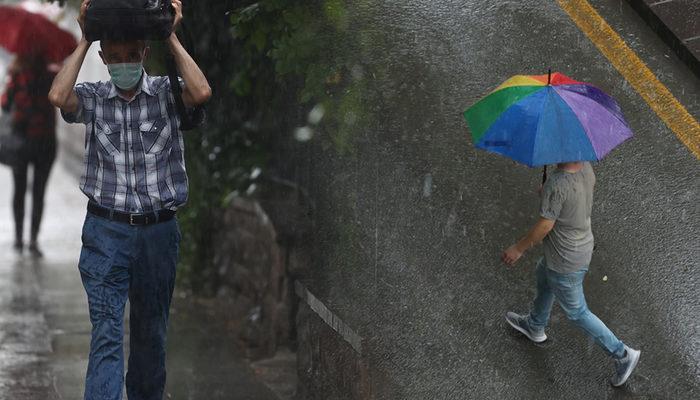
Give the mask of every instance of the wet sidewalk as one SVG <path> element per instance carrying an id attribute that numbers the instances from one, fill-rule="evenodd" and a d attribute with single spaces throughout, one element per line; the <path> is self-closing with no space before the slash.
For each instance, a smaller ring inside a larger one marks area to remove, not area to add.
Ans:
<path id="1" fill-rule="evenodd" d="M 632 6 L 661 38 L 669 45 L 697 76 L 700 76 L 700 1 L 696 0 L 627 0 Z"/>
<path id="2" fill-rule="evenodd" d="M 26 252 L 19 256 L 12 250 L 13 228 L 11 217 L 11 200 L 12 182 L 10 169 L 0 167 L 0 187 L 5 188 L 0 194 L 0 399 L 25 400 L 82 400 L 84 372 L 86 368 L 90 336 L 90 325 L 87 312 L 87 304 L 77 268 L 85 200 L 78 188 L 77 179 L 66 171 L 60 161 L 54 166 L 47 190 L 46 210 L 40 238 L 45 257 L 35 261 Z M 294 390 L 293 380 L 294 356 L 286 351 L 280 351 L 274 361 L 261 361 L 252 367 L 227 327 L 228 321 L 220 317 L 226 312 L 206 302 L 176 294 L 172 311 L 168 347 L 168 374 L 167 399 L 290 400 Z M 280 385 L 268 385 L 271 379 L 282 380 Z M 280 370 L 287 374 L 280 379 Z M 260 378 L 266 378 L 267 386 Z"/>

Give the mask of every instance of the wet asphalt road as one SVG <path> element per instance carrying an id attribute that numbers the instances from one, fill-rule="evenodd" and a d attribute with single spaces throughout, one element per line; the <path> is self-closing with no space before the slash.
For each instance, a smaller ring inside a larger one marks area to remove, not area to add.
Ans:
<path id="1" fill-rule="evenodd" d="M 77 268 L 85 200 L 83 194 L 79 192 L 77 179 L 58 162 L 54 167 L 47 192 L 47 205 L 40 241 L 45 253 L 44 259 L 34 260 L 26 254 L 18 256 L 11 249 L 13 238 L 10 203 L 11 173 L 6 167 L 0 169 L 0 228 L 0 400 L 82 400 L 84 374 L 86 369 L 90 330 L 86 299 Z M 256 375 L 263 367 L 251 368 L 236 340 L 227 333 L 226 324 L 231 322 L 221 318 L 222 310 L 179 295 L 174 303 L 169 334 L 167 399 L 280 400 Z M 287 358 L 285 367 L 294 368 L 293 358 Z"/>
<path id="2" fill-rule="evenodd" d="M 373 394 L 379 399 L 700 399 L 700 225 L 700 162 L 678 139 L 554 1 L 407 0 L 362 2 L 350 8 L 347 41 L 353 44 L 338 50 L 360 82 L 363 116 L 370 126 L 346 127 L 352 155 L 340 155 L 329 146 L 309 146 L 298 153 L 305 168 L 298 174 L 316 202 L 317 256 L 307 287 L 363 338 L 362 354 L 376 372 L 372 379 Z M 542 250 L 533 250 L 512 270 L 499 263 L 500 252 L 527 232 L 536 218 L 541 170 L 530 170 L 497 156 L 474 150 L 461 112 L 514 73 L 545 74 L 548 68 L 599 86 L 618 100 L 636 135 L 594 168 L 598 177 L 592 218 L 597 247 L 585 285 L 589 307 L 626 343 L 643 351 L 640 365 L 626 386 L 617 390 L 608 385 L 613 365 L 603 352 L 576 330 L 555 306 L 546 344 L 536 347 L 510 329 L 502 318 L 508 310 L 525 312 L 534 294 L 533 267 Z M 700 83 L 623 0 L 595 0 L 593 5 L 697 120 L 700 115 Z"/>

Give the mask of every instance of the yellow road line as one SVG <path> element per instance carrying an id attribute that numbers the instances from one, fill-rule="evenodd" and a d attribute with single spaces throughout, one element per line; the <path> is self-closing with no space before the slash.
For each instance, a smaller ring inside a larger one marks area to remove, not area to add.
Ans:
<path id="1" fill-rule="evenodd" d="M 674 96 L 665 85 L 661 83 L 651 70 L 644 63 L 626 44 L 620 36 L 615 32 L 586 0 L 557 0 L 559 5 L 588 37 L 666 124 L 695 156 L 700 160 L 700 124 Z"/>

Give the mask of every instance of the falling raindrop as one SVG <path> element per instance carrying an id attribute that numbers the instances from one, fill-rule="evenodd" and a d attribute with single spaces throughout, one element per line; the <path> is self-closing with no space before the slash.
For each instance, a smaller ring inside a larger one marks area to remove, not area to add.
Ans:
<path id="1" fill-rule="evenodd" d="M 423 189 L 423 197 L 429 197 L 432 193 L 432 187 L 433 181 L 432 174 L 428 173 L 429 174 L 426 174 L 424 178 Z"/>
<path id="2" fill-rule="evenodd" d="M 325 114 L 325 109 L 323 105 L 322 104 L 318 104 L 309 112 L 308 116 L 308 120 L 309 124 L 314 125 L 316 125 L 320 123 Z"/>
<path id="3" fill-rule="evenodd" d="M 312 129 L 307 126 L 299 128 L 297 128 L 294 133 L 294 135 L 295 139 L 301 142 L 305 142 L 311 139 L 312 138 L 314 133 Z"/>
<path id="4" fill-rule="evenodd" d="M 254 322 L 258 321 L 261 317 L 261 306 L 257 306 L 250 310 L 250 311 L 248 315 L 248 319 L 253 322 Z"/>
<path id="5" fill-rule="evenodd" d="M 250 185 L 246 191 L 246 194 L 250 196 L 251 195 L 256 191 L 257 187 L 257 185 L 253 183 L 253 184 Z"/>
<path id="6" fill-rule="evenodd" d="M 224 202 L 226 204 L 230 204 L 230 203 L 234 198 L 239 196 L 240 194 L 241 193 L 237 190 L 235 190 L 231 192 L 225 197 Z"/>

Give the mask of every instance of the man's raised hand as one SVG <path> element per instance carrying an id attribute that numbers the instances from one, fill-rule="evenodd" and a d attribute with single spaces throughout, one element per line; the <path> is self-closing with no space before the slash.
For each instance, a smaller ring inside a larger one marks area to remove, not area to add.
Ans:
<path id="1" fill-rule="evenodd" d="M 88 7 L 91 1 L 92 0 L 83 0 L 80 7 L 80 13 L 77 19 L 83 35 L 84 37 L 85 27 L 85 21 L 87 10 Z"/>
<path id="2" fill-rule="evenodd" d="M 174 8 L 175 12 L 175 16 L 173 26 L 173 31 L 174 33 L 181 22 L 183 18 L 182 7 L 182 1 L 180 0 L 172 0 L 172 7 Z"/>

